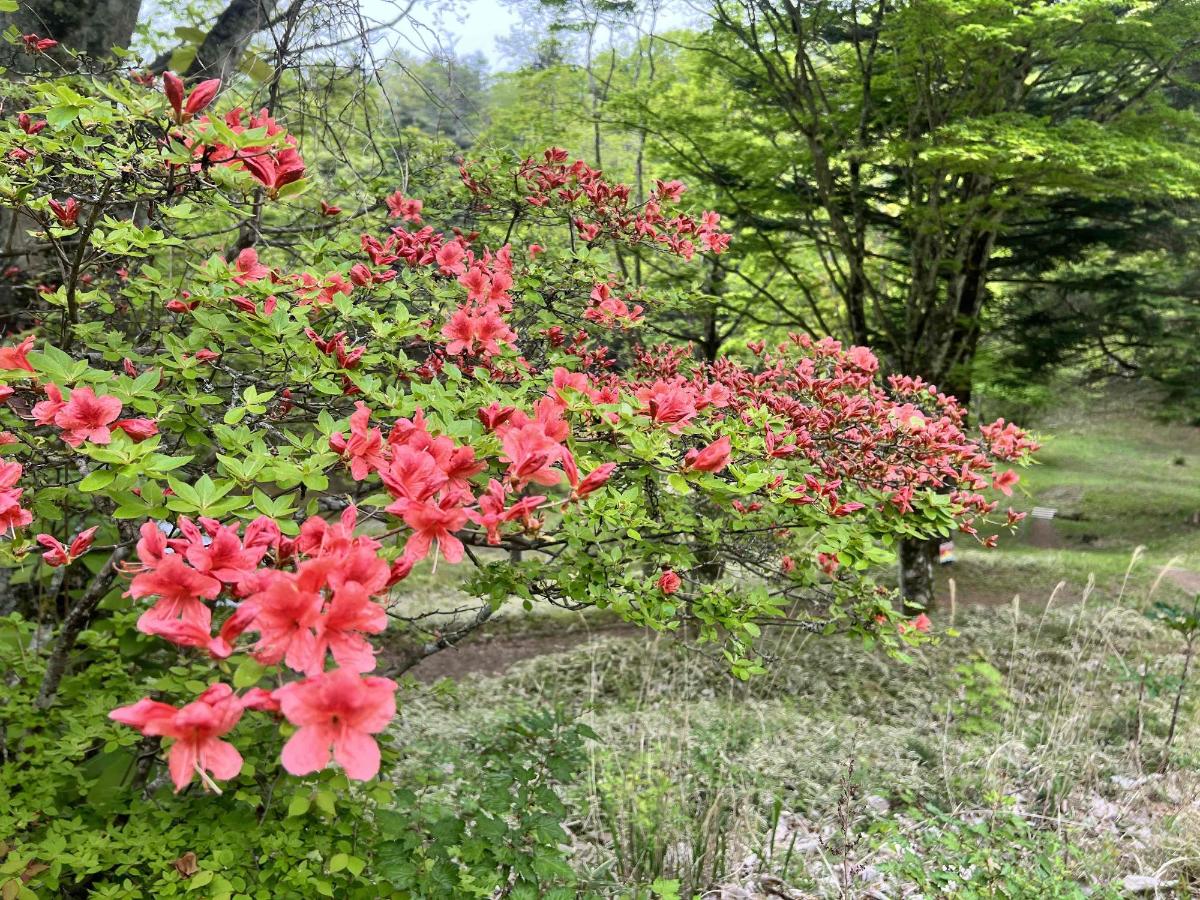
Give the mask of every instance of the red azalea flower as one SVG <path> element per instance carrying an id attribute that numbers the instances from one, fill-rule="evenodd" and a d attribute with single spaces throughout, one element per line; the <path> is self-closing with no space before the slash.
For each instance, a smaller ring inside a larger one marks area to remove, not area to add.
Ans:
<path id="1" fill-rule="evenodd" d="M 252 248 L 246 248 L 240 251 L 235 261 L 235 269 L 237 274 L 233 277 L 233 281 L 240 285 L 244 285 L 248 282 L 260 280 L 270 275 L 270 269 L 264 265 L 260 263 L 256 250 Z"/>
<path id="2" fill-rule="evenodd" d="M 728 435 L 724 435 L 700 451 L 690 450 L 685 457 L 684 466 L 689 469 L 712 473 L 721 471 L 728 465 L 731 455 L 731 443 Z"/>
<path id="3" fill-rule="evenodd" d="M 79 211 L 79 205 L 75 198 L 72 197 L 61 203 L 54 199 L 49 200 L 48 205 L 58 220 L 59 224 L 65 227 L 76 227 Z"/>
<path id="4" fill-rule="evenodd" d="M 51 535 L 43 533 L 36 536 L 36 541 L 48 549 L 43 555 L 43 559 L 52 567 L 67 565 L 85 553 L 92 543 L 99 526 L 94 526 L 77 534 L 72 540 L 68 548 Z"/>
<path id="5" fill-rule="evenodd" d="M 59 44 L 56 40 L 45 38 L 41 38 L 36 34 L 31 33 L 22 35 L 22 39 L 25 45 L 26 51 L 32 52 L 43 53 Z"/>
<path id="6" fill-rule="evenodd" d="M 48 124 L 46 120 L 35 121 L 26 113 L 20 113 L 18 117 L 18 124 L 27 135 L 36 135 L 45 128 Z"/>
<path id="7" fill-rule="evenodd" d="M 992 484 L 994 488 L 998 490 L 1006 496 L 1011 496 L 1013 492 L 1012 488 L 1019 480 L 1019 476 L 1015 471 L 1011 469 L 994 476 Z"/>
<path id="8" fill-rule="evenodd" d="M 97 396 L 90 387 L 77 387 L 72 391 L 70 399 L 54 414 L 54 424 L 63 430 L 62 438 L 71 446 L 78 447 L 85 441 L 103 445 L 111 442 L 111 431 L 109 427 L 120 415 L 123 404 L 113 396 Z"/>
<path id="9" fill-rule="evenodd" d="M 423 201 L 404 197 L 402 191 L 398 190 L 384 199 L 389 210 L 389 214 L 391 218 L 403 217 L 403 220 L 420 224 Z"/>
<path id="10" fill-rule="evenodd" d="M 235 615 L 240 626 L 259 633 L 254 654 L 256 659 L 266 665 L 274 665 L 282 661 L 295 671 L 309 670 L 316 647 L 314 627 L 318 621 L 323 604 L 322 590 L 333 561 L 322 559 L 303 562 L 295 573 L 267 570 L 269 582 L 265 588 L 244 602 Z M 228 640 L 234 628 L 232 618 L 221 631 Z"/>
<path id="11" fill-rule="evenodd" d="M 379 429 L 369 427 L 370 409 L 360 401 L 356 404 L 356 411 L 350 416 L 350 434 L 335 433 L 330 436 L 329 443 L 330 448 L 344 457 L 349 462 L 352 478 L 356 481 L 362 481 L 373 471 L 379 470 L 388 464 L 382 452 L 383 436 Z"/>
<path id="12" fill-rule="evenodd" d="M 209 79 L 197 84 L 184 103 L 184 83 L 174 72 L 163 72 L 164 86 L 164 93 L 175 114 L 175 119 L 178 124 L 184 124 L 209 105 L 219 91 L 221 84 L 220 79 Z"/>
<path id="13" fill-rule="evenodd" d="M 163 736 L 175 739 L 168 754 L 168 767 L 177 793 L 189 784 L 196 772 L 210 772 L 213 778 L 223 780 L 233 778 L 241 771 L 243 760 L 236 748 L 219 738 L 234 728 L 243 713 L 243 705 L 228 685 L 214 684 L 202 693 L 197 700 L 178 709 L 170 705 L 145 698 L 130 706 L 118 708 L 109 714 L 110 719 L 131 726 L 146 736 Z"/>
<path id="14" fill-rule="evenodd" d="M 371 671 L 375 666 L 375 651 L 365 634 L 381 634 L 388 625 L 387 614 L 383 607 L 372 601 L 368 589 L 356 581 L 346 581 L 337 589 L 317 623 L 315 647 L 306 674 L 317 675 L 323 670 L 327 651 L 331 653 L 338 666 L 349 671 L 361 673 Z M 383 580 L 381 586 L 385 586 L 390 574 L 389 567 L 372 552 L 366 553 L 382 567 Z"/>
<path id="15" fill-rule="evenodd" d="M 7 370 L 21 370 L 33 372 L 34 370 L 28 359 L 28 353 L 33 349 L 35 337 L 31 334 L 15 347 L 0 347 L 0 369 Z"/>
<path id="16" fill-rule="evenodd" d="M 137 624 L 138 630 L 152 634 L 154 622 L 180 619 L 198 625 L 207 630 L 211 623 L 211 612 L 202 600 L 214 600 L 221 591 L 221 581 L 187 566 L 178 554 L 167 554 L 162 556 L 153 568 L 139 574 L 133 579 L 128 594 L 134 598 L 157 597 L 155 604 L 140 617 Z M 147 541 L 146 525 L 142 530 L 142 540 Z M 153 523 L 147 523 L 150 529 L 157 531 Z M 144 544 L 138 542 L 139 555 Z M 147 557 L 153 552 L 148 549 Z"/>
<path id="17" fill-rule="evenodd" d="M 404 521 L 413 530 L 405 546 L 404 555 L 416 561 L 425 558 L 434 543 L 446 561 L 453 564 L 461 561 L 465 553 L 463 543 L 452 533 L 463 527 L 468 519 L 468 513 L 456 501 L 456 497 L 447 497 L 435 504 L 431 499 L 421 502 L 408 502 L 402 514 Z"/>
<path id="18" fill-rule="evenodd" d="M 383 731 L 395 715 L 395 681 L 377 677 L 364 677 L 344 669 L 336 669 L 280 688 L 273 695 L 287 719 L 299 728 L 282 749 L 282 764 L 289 773 L 300 776 L 317 772 L 327 767 L 332 756 L 344 769 L 348 777 L 358 780 L 367 780 L 377 775 L 380 764 L 380 751 L 373 735 Z"/>
<path id="19" fill-rule="evenodd" d="M 31 523 L 33 519 L 32 512 L 19 506 L 23 489 L 14 487 L 24 472 L 20 463 L 0 461 L 0 531 L 10 533 Z"/>
<path id="20" fill-rule="evenodd" d="M 146 418 L 135 418 L 131 419 L 120 419 L 113 423 L 113 428 L 123 430 L 134 442 L 140 442 L 154 436 L 158 431 L 157 424 L 154 420 Z"/>

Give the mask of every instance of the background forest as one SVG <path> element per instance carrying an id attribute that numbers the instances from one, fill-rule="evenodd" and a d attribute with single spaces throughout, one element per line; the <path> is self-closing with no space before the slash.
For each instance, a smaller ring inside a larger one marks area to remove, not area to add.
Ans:
<path id="1" fill-rule="evenodd" d="M 1197 0 L 436 0 L 0 0 L 0 239 L 0 523 L 0 898 L 169 897 L 1078 898 L 1200 895 L 1200 736 L 1194 656 L 1200 633 L 1200 4 Z"/>

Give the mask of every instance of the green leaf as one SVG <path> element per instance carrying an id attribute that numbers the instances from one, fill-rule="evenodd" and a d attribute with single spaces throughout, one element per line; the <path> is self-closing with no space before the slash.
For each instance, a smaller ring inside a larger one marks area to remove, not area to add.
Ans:
<path id="1" fill-rule="evenodd" d="M 86 107 L 66 105 L 59 105 L 50 108 L 46 114 L 46 119 L 53 129 L 57 131 L 63 130 L 82 114 Z"/>
<path id="2" fill-rule="evenodd" d="M 679 900 L 680 894 L 680 881 L 677 879 L 667 879 L 659 878 L 651 884 L 650 889 L 654 896 L 663 900 Z"/>
<path id="3" fill-rule="evenodd" d="M 686 495 L 691 493 L 692 489 L 683 476 L 678 473 L 674 473 L 668 476 L 668 483 L 679 495 Z"/>
<path id="4" fill-rule="evenodd" d="M 240 662 L 233 675 L 233 686 L 239 690 L 250 687 L 258 683 L 267 669 L 250 656 Z"/>
<path id="5" fill-rule="evenodd" d="M 202 870 L 195 873 L 188 882 L 187 890 L 192 891 L 207 885 L 212 881 L 215 873 L 210 870 Z"/>
<path id="6" fill-rule="evenodd" d="M 259 83 L 264 83 L 271 79 L 274 73 L 274 67 L 268 62 L 257 54 L 247 53 L 240 64 L 239 69 L 253 80 Z"/>
<path id="7" fill-rule="evenodd" d="M 278 192 L 278 198 L 281 199 L 298 196 L 306 192 L 311 186 L 311 181 L 302 178 L 281 187 Z"/>
<path id="8" fill-rule="evenodd" d="M 85 493 L 95 492 L 109 486 L 116 478 L 116 472 L 109 469 L 102 469 L 93 472 L 86 476 L 78 485 L 78 490 Z"/>
<path id="9" fill-rule="evenodd" d="M 207 32 L 201 29 L 191 26 L 177 26 L 174 30 L 174 35 L 182 41 L 197 43 L 202 43 L 207 36 Z"/>
<path id="10" fill-rule="evenodd" d="M 336 798 L 333 792 L 328 790 L 321 790 L 316 793 L 315 802 L 319 810 L 329 816 L 335 815 L 336 811 Z"/>
<path id="11" fill-rule="evenodd" d="M 297 817 L 305 815 L 309 811 L 311 804 L 311 800 L 309 796 L 298 793 L 292 797 L 289 803 L 287 811 L 287 817 Z"/>
<path id="12" fill-rule="evenodd" d="M 50 376 L 52 380 L 61 381 L 67 381 L 66 374 L 70 372 L 74 366 L 74 360 L 61 350 L 47 343 L 41 351 L 33 351 L 28 354 L 28 359 L 37 371 Z"/>

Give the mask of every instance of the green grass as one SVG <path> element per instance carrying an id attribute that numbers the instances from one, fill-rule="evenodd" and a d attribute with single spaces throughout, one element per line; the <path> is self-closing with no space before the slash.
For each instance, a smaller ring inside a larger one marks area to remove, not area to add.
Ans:
<path id="1" fill-rule="evenodd" d="M 1060 510 L 1056 526 L 1065 546 L 1126 554 L 1139 544 L 1158 554 L 1182 554 L 1194 556 L 1200 551 L 1200 525 L 1192 520 L 1200 513 L 1200 428 L 1164 423 L 1098 402 L 1090 408 L 1073 407 L 1048 417 L 1038 427 L 1045 435 L 1044 447 L 1037 455 L 1038 464 L 1023 471 L 1023 485 L 1028 492 L 1019 507 L 1054 506 Z"/>
<path id="2" fill-rule="evenodd" d="M 1148 415 L 1154 404 L 1141 395 L 1075 397 L 1070 404 L 1032 424 L 1044 443 L 1035 464 L 1020 470 L 1021 480 L 1010 503 L 1016 510 L 1029 512 L 1036 506 L 1057 508 L 1057 518 L 1040 526 L 1026 518 L 1015 535 L 1004 533 L 995 552 L 978 548 L 968 539 L 958 539 L 958 563 L 939 572 L 939 598 L 949 603 L 952 577 L 958 603 L 1008 603 L 1015 594 L 1028 602 L 1050 595 L 1061 581 L 1077 596 L 1092 577 L 1100 595 L 1112 598 L 1124 587 L 1178 598 L 1183 593 L 1170 577 L 1159 579 L 1166 565 L 1200 572 L 1200 428 L 1160 421 Z"/>

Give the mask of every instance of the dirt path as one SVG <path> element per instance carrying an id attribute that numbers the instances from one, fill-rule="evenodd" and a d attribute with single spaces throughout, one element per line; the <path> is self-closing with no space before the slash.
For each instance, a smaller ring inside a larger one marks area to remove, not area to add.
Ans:
<path id="1" fill-rule="evenodd" d="M 470 675 L 494 676 L 502 674 L 518 662 L 571 649 L 594 638 L 606 639 L 630 637 L 646 633 L 644 629 L 620 621 L 601 625 L 575 625 L 559 630 L 518 634 L 484 633 L 465 641 L 456 647 L 441 651 L 427 658 L 409 671 L 421 683 L 432 683 L 443 678 L 460 678 Z M 1200 595 L 1200 571 L 1175 567 L 1166 570 L 1164 578 L 1187 593 Z M 968 604 L 975 606 L 1011 603 L 1013 591 L 1004 589 L 988 592 L 973 585 Z M 945 591 L 939 591 L 939 601 L 944 609 L 948 604 L 948 596 L 941 596 Z"/>
<path id="2" fill-rule="evenodd" d="M 1174 567 L 1166 570 L 1164 574 L 1167 579 L 1184 591 L 1190 594 L 1200 594 L 1200 572 Z"/>
<path id="3" fill-rule="evenodd" d="M 431 683 L 443 678 L 460 678 L 467 675 L 478 674 L 489 676 L 502 674 L 519 661 L 566 650 L 595 638 L 627 637 L 644 633 L 645 629 L 623 623 L 614 623 L 606 625 L 588 627 L 583 626 L 552 632 L 512 635 L 492 635 L 484 634 L 426 658 L 408 673 L 422 683 Z"/>

